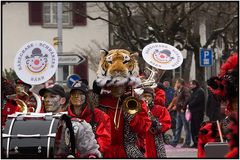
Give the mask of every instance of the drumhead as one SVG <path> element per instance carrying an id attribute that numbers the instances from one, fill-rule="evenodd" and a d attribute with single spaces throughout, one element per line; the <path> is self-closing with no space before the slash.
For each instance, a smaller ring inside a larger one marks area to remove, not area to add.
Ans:
<path id="1" fill-rule="evenodd" d="M 15 117 L 11 117 L 7 119 L 5 129 L 3 130 L 2 149 L 2 157 L 9 158 L 66 158 L 69 154 L 73 154 L 75 150 L 75 146 L 74 135 L 71 123 L 70 117 L 65 114 L 56 116 L 56 115 L 39 114 L 39 116 L 19 115 Z"/>

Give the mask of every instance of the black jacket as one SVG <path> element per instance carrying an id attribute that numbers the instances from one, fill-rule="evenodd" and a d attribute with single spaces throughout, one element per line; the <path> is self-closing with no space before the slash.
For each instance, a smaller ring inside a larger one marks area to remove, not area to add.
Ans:
<path id="1" fill-rule="evenodd" d="M 190 96 L 190 92 L 188 88 L 184 87 L 183 86 L 179 92 L 177 89 L 176 94 L 177 92 L 177 97 L 176 108 L 178 112 L 180 112 L 182 108 L 185 112 L 186 108 L 186 107 L 189 102 Z"/>
<path id="2" fill-rule="evenodd" d="M 206 115 L 209 117 L 210 121 L 214 121 L 222 119 L 221 118 L 221 114 L 220 105 L 221 107 L 220 99 L 215 95 L 208 89 L 208 95 L 206 109 Z"/>
<path id="3" fill-rule="evenodd" d="M 189 103 L 189 109 L 191 113 L 198 113 L 201 114 L 199 113 L 203 114 L 204 113 L 205 105 L 205 94 L 204 90 L 200 87 L 195 87 L 197 88 L 192 89 L 192 92 L 191 97 Z"/>

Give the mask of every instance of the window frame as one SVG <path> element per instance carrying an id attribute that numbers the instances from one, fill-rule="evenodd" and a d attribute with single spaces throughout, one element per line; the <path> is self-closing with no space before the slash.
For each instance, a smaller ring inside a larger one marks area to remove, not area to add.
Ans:
<path id="1" fill-rule="evenodd" d="M 56 13 L 57 11 L 57 5 L 56 4 L 58 3 L 50 2 L 43 2 L 42 5 L 43 5 L 42 8 L 42 27 L 45 28 L 57 28 L 57 13 L 55 14 L 56 16 L 56 23 L 52 22 L 54 21 L 53 15 L 54 17 L 53 7 L 56 7 Z M 68 3 L 70 10 L 68 15 L 68 19 L 69 23 L 62 23 L 62 27 L 65 28 L 72 28 L 74 27 L 73 22 L 73 14 L 71 10 L 73 7 L 72 3 L 68 2 L 64 2 L 67 3 Z M 46 4 L 49 4 L 50 6 L 50 14 L 49 12 L 50 19 L 50 23 L 46 23 L 45 20 L 45 18 L 46 12 L 44 12 L 44 8 Z M 64 8 L 63 9 L 63 14 L 61 15 L 64 15 Z M 56 6 L 54 6 L 55 4 Z M 64 7 L 64 5 L 62 6 Z"/>

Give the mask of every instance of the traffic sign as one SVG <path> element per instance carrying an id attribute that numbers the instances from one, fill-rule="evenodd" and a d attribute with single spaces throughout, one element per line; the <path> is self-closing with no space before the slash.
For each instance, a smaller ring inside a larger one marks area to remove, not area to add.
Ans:
<path id="1" fill-rule="evenodd" d="M 76 74 L 74 74 L 70 75 L 67 79 L 67 85 L 70 89 L 72 86 L 76 81 L 81 79 L 81 77 L 80 76 Z"/>
<path id="2" fill-rule="evenodd" d="M 59 54 L 58 57 L 58 64 L 61 65 L 78 65 L 82 63 L 86 60 L 83 56 L 76 54 Z"/>
<path id="3" fill-rule="evenodd" d="M 213 54 L 212 49 L 208 49 L 200 48 L 200 66 L 205 67 L 212 66 L 213 60 Z"/>

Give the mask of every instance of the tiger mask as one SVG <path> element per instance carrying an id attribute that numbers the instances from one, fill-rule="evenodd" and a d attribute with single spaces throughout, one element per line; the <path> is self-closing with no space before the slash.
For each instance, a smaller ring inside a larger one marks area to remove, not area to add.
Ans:
<path id="1" fill-rule="evenodd" d="M 139 70 L 138 63 L 136 59 L 138 57 L 138 53 L 130 53 L 129 51 L 122 49 L 114 49 L 109 51 L 101 50 L 100 52 L 101 56 L 97 73 L 97 77 L 96 81 L 98 86 L 102 87 L 117 86 L 125 84 L 129 86 L 134 86 L 139 85 L 141 81 L 139 77 Z"/>

